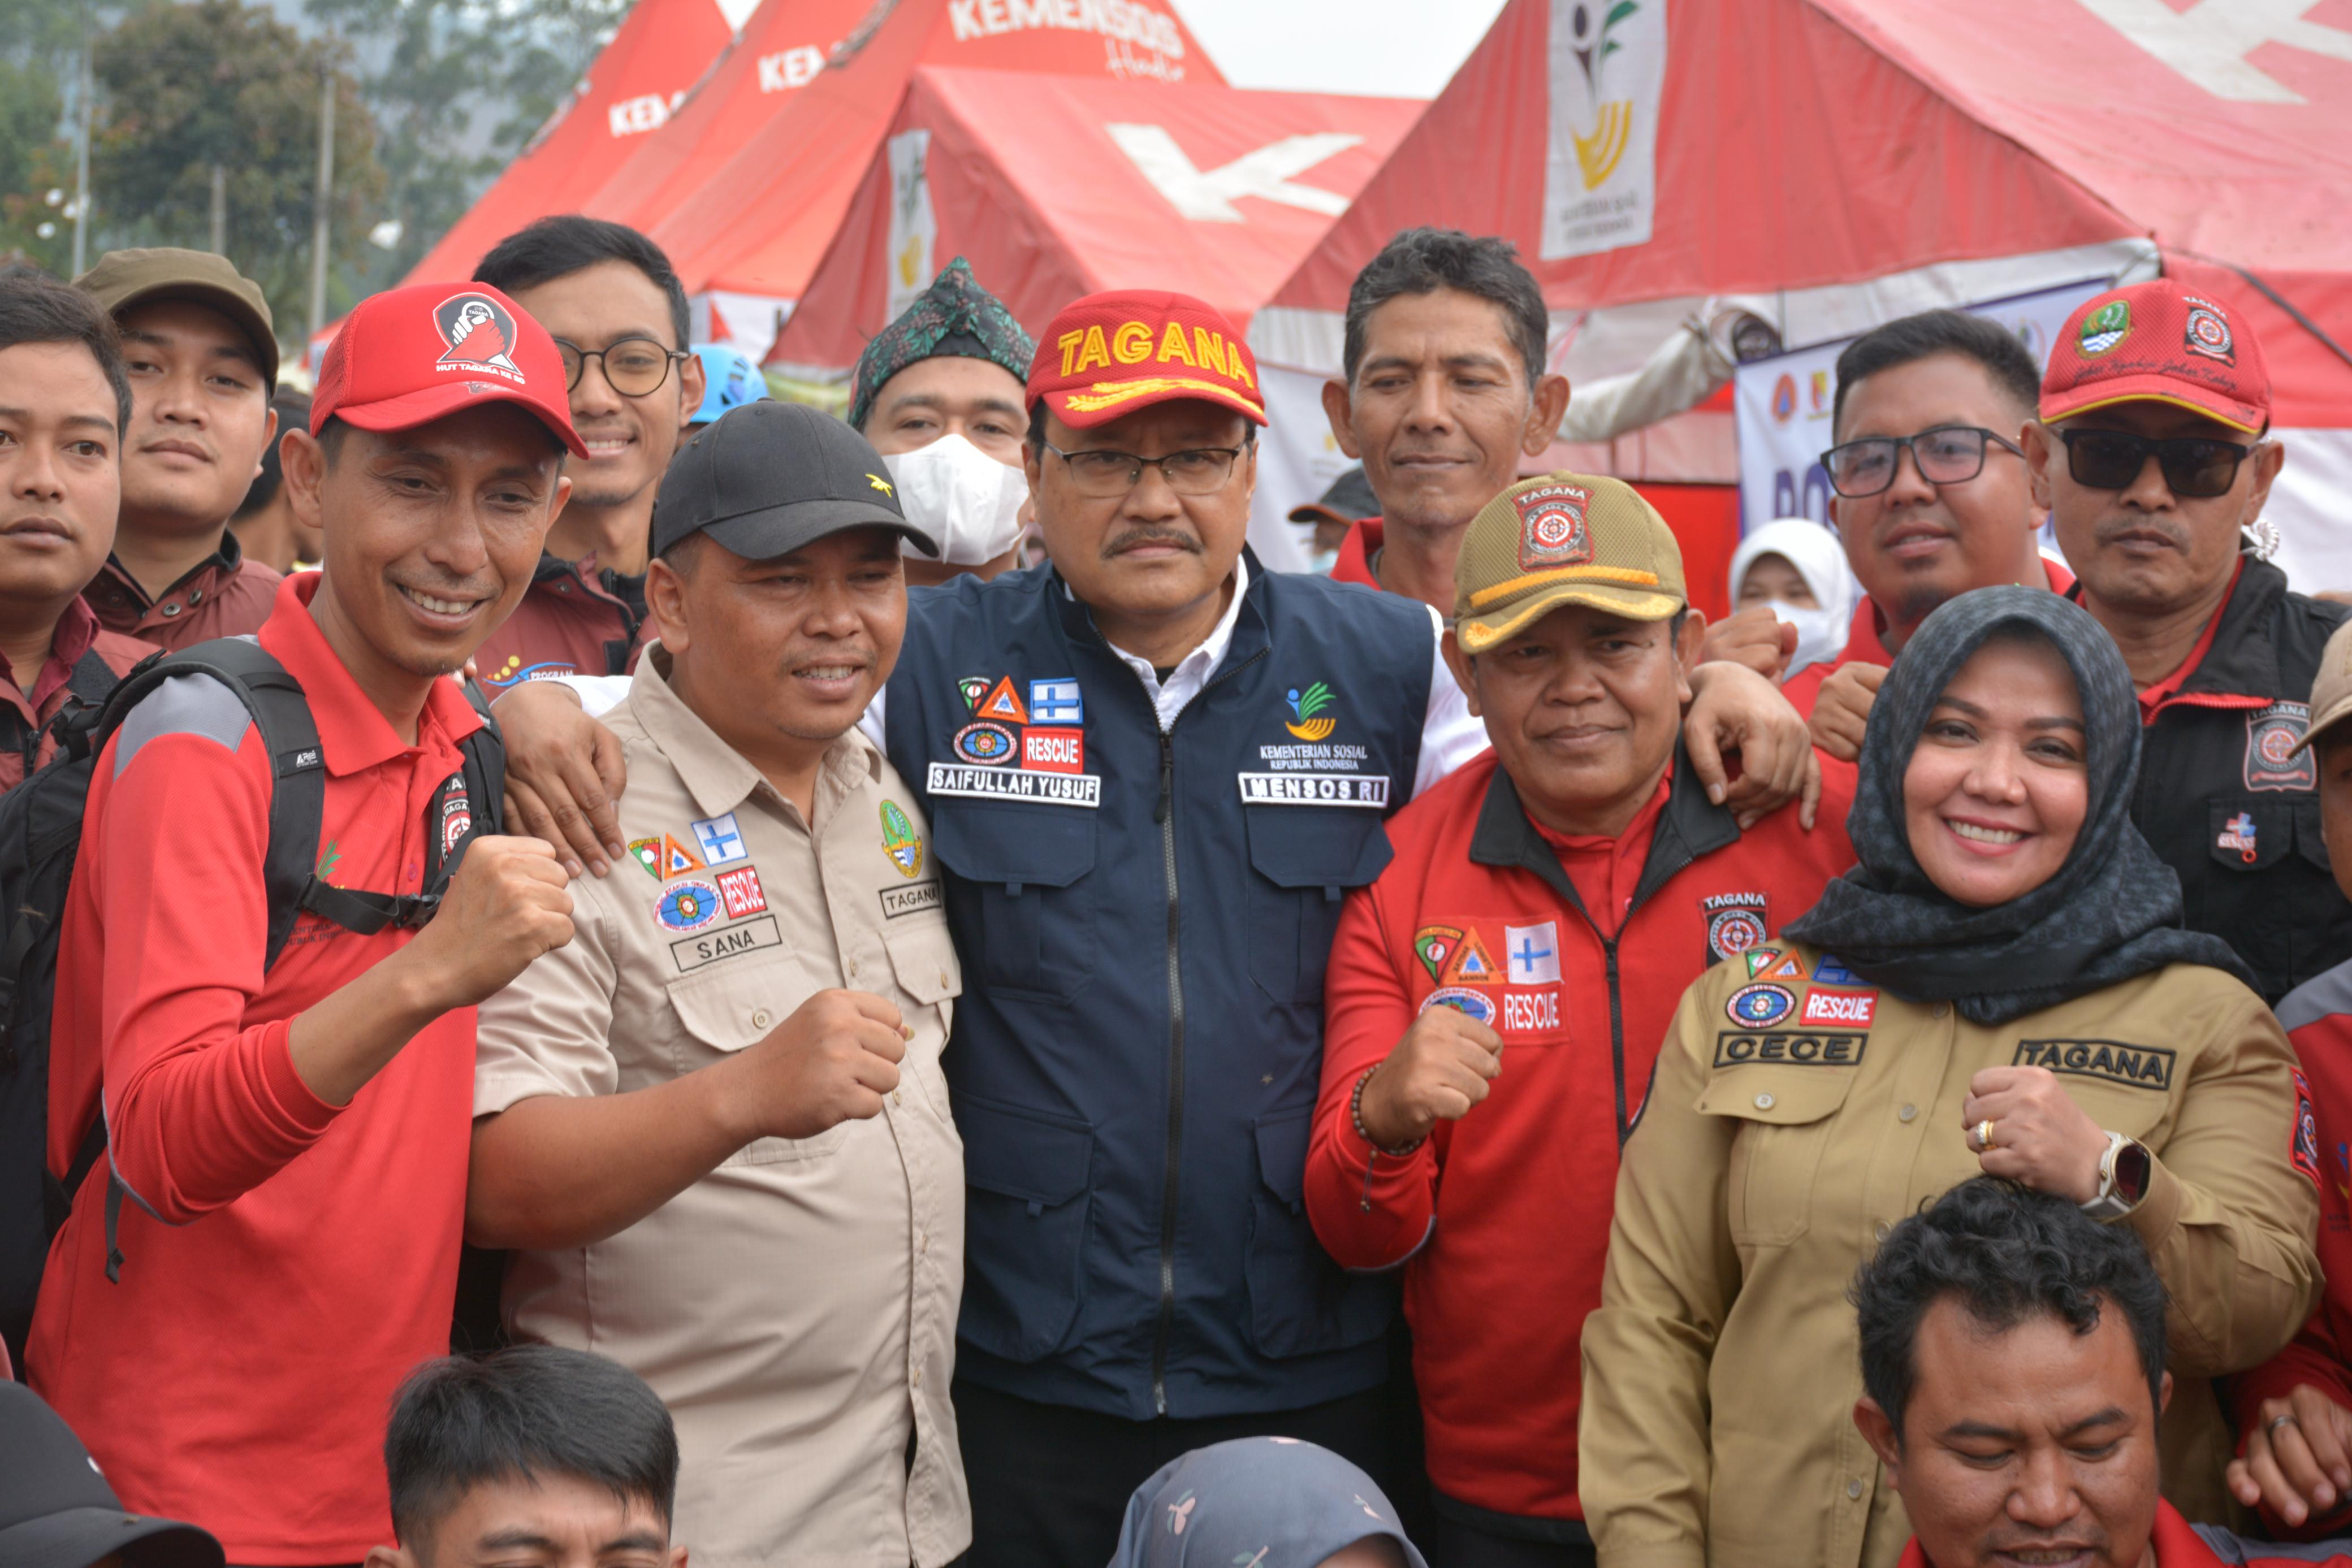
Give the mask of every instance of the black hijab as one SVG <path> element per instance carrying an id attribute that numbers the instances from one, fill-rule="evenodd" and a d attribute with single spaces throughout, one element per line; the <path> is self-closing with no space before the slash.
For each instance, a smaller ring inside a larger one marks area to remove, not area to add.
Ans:
<path id="1" fill-rule="evenodd" d="M 2179 961 L 2218 967 L 2252 985 L 2252 973 L 2217 936 L 2184 930 L 2179 879 L 2156 855 L 2128 815 L 2141 748 L 2140 716 L 2129 674 L 2107 633 L 2079 605 L 2043 589 L 2004 585 L 1962 594 L 1932 612 L 1902 651 L 1874 703 L 1860 756 L 1858 789 L 1846 827 L 1859 860 L 1785 935 L 1832 952 L 1861 977 L 1907 1000 L 1948 1000 L 1976 1023 L 1996 1025 Z M 1982 908 L 1966 906 L 1937 889 L 1921 869 L 1907 838 L 1903 799 L 1904 776 L 1937 701 L 1970 656 L 1992 636 L 2019 632 L 2043 639 L 2055 647 L 2072 673 L 2082 702 L 2087 749 L 2088 814 L 2069 855 L 2051 880 L 2004 904 Z"/>

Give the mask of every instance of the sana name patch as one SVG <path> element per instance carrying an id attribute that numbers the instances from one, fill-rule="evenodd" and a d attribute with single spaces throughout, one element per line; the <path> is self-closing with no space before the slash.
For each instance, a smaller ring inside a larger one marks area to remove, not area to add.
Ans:
<path id="1" fill-rule="evenodd" d="M 674 961 L 680 972 L 690 972 L 706 965 L 758 949 L 782 946 L 781 934 L 774 915 L 763 915 L 753 921 L 700 936 L 669 944 Z"/>
<path id="2" fill-rule="evenodd" d="M 1858 1065 L 1864 1056 L 1868 1037 L 1865 1033 L 1819 1031 L 1761 1031 L 1732 1030 L 1718 1032 L 1713 1065 L 1719 1069 L 1756 1062 L 1844 1067 Z"/>
<path id="3" fill-rule="evenodd" d="M 1787 987 L 1768 983 L 1758 983 L 1738 988 L 1727 1001 L 1725 1010 L 1729 1021 L 1759 1029 L 1768 1027 L 1786 1018 L 1796 1007 L 1795 995 Z"/>
<path id="4" fill-rule="evenodd" d="M 2023 1040 L 2017 1045 L 2012 1064 L 2040 1067 L 2055 1073 L 2099 1079 L 2135 1088 L 2168 1092 L 2172 1085 L 2178 1053 L 2170 1048 L 2148 1047 L 2105 1040 Z"/>
<path id="5" fill-rule="evenodd" d="M 699 879 L 685 879 L 670 883 L 660 894 L 656 904 L 656 918 L 662 926 L 672 931 L 690 932 L 716 922 L 723 907 L 722 896 L 711 883 Z"/>
<path id="6" fill-rule="evenodd" d="M 1495 1022 L 1496 1008 L 1493 999 L 1480 992 L 1462 988 L 1444 988 L 1428 994 L 1418 1009 L 1424 1012 L 1434 1007 L 1450 1008 L 1489 1026 Z"/>

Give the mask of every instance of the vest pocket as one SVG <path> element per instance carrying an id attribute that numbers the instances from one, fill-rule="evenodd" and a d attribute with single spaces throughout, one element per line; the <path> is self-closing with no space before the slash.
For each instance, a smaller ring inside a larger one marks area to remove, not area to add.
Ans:
<path id="1" fill-rule="evenodd" d="M 1727 1184 L 1729 1228 L 1735 1242 L 1743 1246 L 1783 1246 L 1800 1239 L 1809 1230 L 1815 1178 L 1853 1082 L 1853 1071 L 1816 1066 L 1781 1068 L 1746 1065 L 1721 1071 L 1704 1089 L 1696 1107 L 1699 1113 L 1741 1122 L 1732 1145 Z"/>
<path id="2" fill-rule="evenodd" d="M 668 1001 L 688 1036 L 712 1053 L 731 1054 L 759 1043 L 815 992 L 797 959 L 782 956 L 768 959 L 756 969 L 735 967 L 758 961 L 738 958 L 669 981 L 666 987 Z M 833 1153 L 852 1135 L 851 1123 L 844 1122 L 805 1139 L 758 1138 L 722 1162 L 724 1166 L 764 1165 L 820 1159 Z M 677 1063 L 681 1075 L 716 1059 L 699 1051 Z"/>
<path id="3" fill-rule="evenodd" d="M 1303 1168 L 1312 1124 L 1313 1107 L 1261 1117 L 1253 1127 L 1260 1183 L 1254 1196 L 1246 1275 L 1252 1307 L 1252 1338 L 1261 1353 L 1276 1359 L 1338 1350 L 1376 1340 L 1385 1332 L 1391 1314 L 1394 1285 L 1389 1278 L 1349 1275 L 1331 1261 L 1313 1235 L 1303 1202 Z"/>
<path id="4" fill-rule="evenodd" d="M 1379 812 L 1365 808 L 1252 806 L 1244 808 L 1251 862 L 1247 904 L 1248 962 L 1253 981 L 1272 1001 L 1321 1007 L 1328 954 L 1347 890 L 1371 883 L 1393 856 Z"/>
<path id="5" fill-rule="evenodd" d="M 1090 874 L 1097 861 L 1097 811 L 1087 809 L 933 799 L 931 822 L 937 856 L 957 880 L 949 895 L 950 921 L 967 939 L 962 947 L 968 968 L 976 968 L 981 985 L 998 997 L 1066 1005 L 1091 978 L 1099 935 L 1092 929 Z"/>
<path id="6" fill-rule="evenodd" d="M 965 1281 L 960 1325 L 961 1336 L 986 1354 L 1022 1363 L 1036 1361 L 1067 1343 L 1085 1298 L 1085 1256 L 1091 1213 L 1090 1182 L 1094 1136 L 1083 1122 L 982 1100 L 969 1094 L 958 1096 L 954 1112 L 963 1140 L 967 1185 Z"/>

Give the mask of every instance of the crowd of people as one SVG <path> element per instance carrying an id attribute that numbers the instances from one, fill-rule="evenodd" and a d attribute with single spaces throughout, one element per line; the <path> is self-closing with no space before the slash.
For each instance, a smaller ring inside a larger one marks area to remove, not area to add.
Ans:
<path id="1" fill-rule="evenodd" d="M 2342 607 L 2294 591 L 2247 538 L 2283 461 L 2251 324 L 2162 277 L 2088 300 L 2039 368 L 2014 336 L 1950 310 L 1877 327 L 1838 362 L 1830 526 L 1782 518 L 1741 543 L 1720 622 L 1696 610 L 1675 533 L 1631 485 L 1538 472 L 1571 391 L 1547 365 L 1544 300 L 1507 244 L 1432 228 L 1399 234 L 1355 281 L 1325 413 L 1356 474 L 1315 512 L 1329 574 L 1269 572 L 1244 546 L 1267 408 L 1244 336 L 1201 300 L 1140 287 L 1074 299 L 1034 339 L 960 259 L 866 349 L 843 417 L 768 397 L 756 365 L 690 337 L 688 297 L 649 238 L 569 215 L 502 240 L 468 279 L 391 289 L 351 313 L 306 396 L 286 390 L 264 295 L 214 255 L 116 251 L 75 281 L 0 272 L 0 641 L 14 674 L 0 758 L 0 1353 L 28 1388 L 0 1384 L 0 1568 L 883 1565 L 1521 1568 L 2351 1561 L 2352 1416 L 2352 633 Z"/>

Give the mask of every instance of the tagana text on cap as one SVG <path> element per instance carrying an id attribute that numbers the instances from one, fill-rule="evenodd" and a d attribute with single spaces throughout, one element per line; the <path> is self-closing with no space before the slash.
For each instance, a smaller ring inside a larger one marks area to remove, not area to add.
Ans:
<path id="1" fill-rule="evenodd" d="M 565 372 L 552 339 L 541 325 L 501 292 L 485 284 L 414 284 L 364 299 L 348 317 L 324 356 L 311 407 L 310 430 L 314 436 L 331 417 L 374 433 L 413 428 L 474 406 L 513 402 L 539 418 L 575 457 L 588 455 L 570 420 Z"/>
<path id="2" fill-rule="evenodd" d="M 1033 412 L 1041 397 L 1055 418 L 1076 430 L 1100 425 L 1159 402 L 1186 399 L 1202 400 L 1231 407 L 1262 427 L 1268 423 L 1254 356 L 1237 329 L 1219 310 L 1196 298 L 1166 291 L 1125 290 L 1089 295 L 1065 308 L 1041 334 L 1027 384 L 1027 402 Z"/>
<path id="3" fill-rule="evenodd" d="M 2043 421 L 2055 421 L 2126 402 L 2157 401 L 2189 409 L 2252 435 L 2266 428 L 2270 413 L 2270 382 L 2262 351 L 2250 323 L 2216 298 L 2172 278 L 2160 278 L 2104 292 L 2086 301 L 2069 317 L 2052 349 L 2042 388 L 2039 413 Z"/>
<path id="4" fill-rule="evenodd" d="M 260 287 L 218 254 L 172 247 L 120 249 L 105 253 L 74 282 L 93 297 L 109 314 L 117 318 L 140 305 L 164 300 L 184 300 L 209 308 L 228 318 L 250 341 L 265 382 L 274 391 L 279 366 L 279 350 L 268 302 Z"/>
<path id="5" fill-rule="evenodd" d="M 1668 619 L 1687 605 L 1682 559 L 1673 531 L 1655 509 L 1632 486 L 1616 478 L 1559 472 L 1521 481 L 1502 491 L 1475 515 L 1465 535 L 1456 563 L 1455 632 L 1463 649 L 1473 653 L 1492 648 L 1564 604 L 1580 604 L 1633 621 L 1654 622 Z"/>

